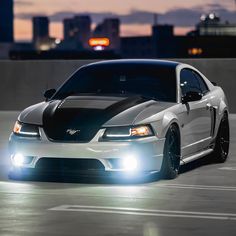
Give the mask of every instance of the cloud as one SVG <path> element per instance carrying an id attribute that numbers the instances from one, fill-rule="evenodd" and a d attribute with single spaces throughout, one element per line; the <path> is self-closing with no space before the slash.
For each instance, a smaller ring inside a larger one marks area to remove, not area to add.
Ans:
<path id="1" fill-rule="evenodd" d="M 232 11 L 224 7 L 219 4 L 208 4 L 203 7 L 198 6 L 194 8 L 190 9 L 182 8 L 178 8 L 170 10 L 165 13 L 160 15 L 159 20 L 160 23 L 174 24 L 177 26 L 183 27 L 187 27 L 195 25 L 199 22 L 199 19 L 202 14 L 206 14 L 212 12 L 216 13 L 219 17 L 220 16 L 223 21 L 228 21 L 232 23 L 236 22 L 236 16 L 235 11 Z"/>
<path id="2" fill-rule="evenodd" d="M 33 2 L 26 0 L 15 0 L 14 3 L 15 5 L 20 6 L 26 6 L 33 5 Z"/>
<path id="3" fill-rule="evenodd" d="M 225 8 L 219 4 L 209 4 L 202 7 L 196 7 L 191 9 L 181 8 L 170 9 L 170 10 L 164 13 L 158 13 L 158 22 L 164 24 L 173 24 L 180 27 L 189 27 L 195 25 L 199 20 L 200 16 L 204 13 L 208 13 L 212 11 L 219 15 L 223 20 L 227 20 L 230 22 L 236 22 L 236 15 L 234 11 L 229 10 Z M 111 12 L 85 12 L 81 13 L 79 12 L 65 11 L 57 12 L 49 16 L 50 20 L 53 22 L 62 22 L 63 19 L 72 17 L 75 15 L 83 14 L 84 15 L 90 15 L 94 23 L 99 23 L 105 18 L 113 17 L 121 20 L 122 24 L 152 24 L 154 20 L 154 13 L 149 11 L 136 10 L 132 10 L 127 14 L 118 14 Z M 22 13 L 16 15 L 17 18 L 24 19 L 31 19 L 34 14 L 29 14 Z M 43 13 L 39 13 L 36 15 L 44 15 Z"/>
<path id="4" fill-rule="evenodd" d="M 87 12 L 80 13 L 74 12 L 58 12 L 50 16 L 50 20 L 54 22 L 62 21 L 62 20 L 66 18 L 70 18 L 76 15 L 90 15 L 94 23 L 98 23 L 102 21 L 105 18 L 116 17 L 120 17 L 120 16 L 114 13 L 110 12 L 103 12 L 99 13 Z"/>

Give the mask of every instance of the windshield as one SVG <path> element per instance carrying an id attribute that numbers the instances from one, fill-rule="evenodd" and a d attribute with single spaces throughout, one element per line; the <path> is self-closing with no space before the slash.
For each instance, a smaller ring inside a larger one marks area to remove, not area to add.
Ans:
<path id="1" fill-rule="evenodd" d="M 125 64 L 119 65 L 101 65 L 85 67 L 77 71 L 59 90 L 52 99 L 63 99 L 71 95 L 89 94 L 104 95 L 119 95 L 124 94 L 129 95 L 136 94 L 163 101 L 176 102 L 176 87 L 175 70 L 171 68 L 149 65 L 133 65 Z"/>

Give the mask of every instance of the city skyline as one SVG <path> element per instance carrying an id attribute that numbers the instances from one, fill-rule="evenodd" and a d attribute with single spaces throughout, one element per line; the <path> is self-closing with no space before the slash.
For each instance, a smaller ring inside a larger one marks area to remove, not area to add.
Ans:
<path id="1" fill-rule="evenodd" d="M 31 20 L 33 16 L 42 15 L 48 16 L 51 22 L 50 27 L 50 33 L 52 37 L 63 38 L 63 32 L 62 19 L 78 14 L 87 14 L 91 15 L 93 22 L 93 27 L 105 17 L 119 17 L 122 23 L 121 28 L 121 35 L 146 35 L 151 33 L 150 25 L 153 21 L 153 13 L 159 13 L 159 22 L 161 23 L 176 24 L 176 34 L 183 34 L 190 30 L 197 22 L 201 14 L 213 11 L 219 14 L 223 19 L 232 22 L 236 22 L 235 6 L 235 2 L 231 0 L 224 1 L 224 3 L 220 3 L 220 1 L 210 0 L 187 1 L 179 0 L 166 1 L 150 0 L 146 1 L 136 0 L 126 0 L 126 4 L 121 4 L 116 0 L 112 0 L 108 2 L 105 0 L 99 0 L 99 5 L 97 0 L 69 0 L 65 1 L 61 0 L 42 0 L 40 2 L 33 0 L 15 0 L 15 40 L 32 40 L 32 25 Z M 57 5 L 53 3 L 57 1 Z"/>

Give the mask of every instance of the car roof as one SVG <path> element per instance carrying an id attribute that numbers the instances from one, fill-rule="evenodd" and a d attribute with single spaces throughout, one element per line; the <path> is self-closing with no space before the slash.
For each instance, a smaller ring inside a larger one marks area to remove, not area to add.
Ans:
<path id="1" fill-rule="evenodd" d="M 109 60 L 97 62 L 92 63 L 87 65 L 86 67 L 94 66 L 111 65 L 138 65 L 146 65 L 155 66 L 164 67 L 172 69 L 175 69 L 178 65 L 183 64 L 178 62 L 165 60 L 147 59 L 118 59 L 116 60 Z"/>

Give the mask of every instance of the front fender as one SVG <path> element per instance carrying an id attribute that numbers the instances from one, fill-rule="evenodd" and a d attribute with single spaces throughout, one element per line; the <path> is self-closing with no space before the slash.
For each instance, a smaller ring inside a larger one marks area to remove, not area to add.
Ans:
<path id="1" fill-rule="evenodd" d="M 219 104 L 218 114 L 221 119 L 225 111 L 227 111 L 228 114 L 228 109 L 227 102 L 224 100 L 222 98 Z"/>
<path id="2" fill-rule="evenodd" d="M 227 101 L 223 100 L 225 99 L 220 99 L 222 100 L 220 101 L 217 114 L 216 125 L 214 137 L 216 137 L 217 136 L 219 127 L 222 119 L 225 112 L 227 112 L 228 116 L 229 114 L 229 113 Z"/>
<path id="3" fill-rule="evenodd" d="M 163 116 L 163 118 L 162 119 L 158 121 L 153 124 L 156 128 L 155 129 L 157 133 L 158 138 L 165 138 L 167 132 L 169 128 L 172 124 L 176 124 L 180 130 L 179 122 L 178 118 L 174 113 L 170 112 L 166 112 Z"/>

